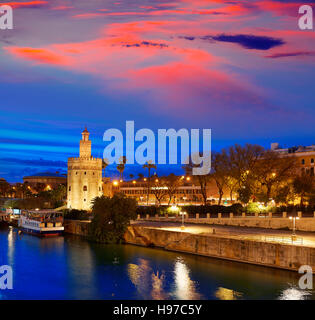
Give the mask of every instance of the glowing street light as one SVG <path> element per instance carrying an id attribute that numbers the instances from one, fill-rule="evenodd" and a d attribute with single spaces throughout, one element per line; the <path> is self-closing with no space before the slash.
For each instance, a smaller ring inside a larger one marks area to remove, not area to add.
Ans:
<path id="1" fill-rule="evenodd" d="M 299 220 L 299 217 L 289 217 L 290 220 L 293 220 L 293 224 L 292 235 L 292 240 L 295 240 L 296 236 L 296 232 L 295 234 L 296 228 L 296 220 Z"/>
<path id="2" fill-rule="evenodd" d="M 114 186 L 118 186 L 118 184 L 119 184 L 117 180 L 114 180 L 113 183 Z"/>
<path id="3" fill-rule="evenodd" d="M 182 221 L 181 230 L 184 230 L 185 229 L 184 222 L 184 218 L 187 213 L 185 212 L 180 212 L 180 215 L 182 215 Z"/>

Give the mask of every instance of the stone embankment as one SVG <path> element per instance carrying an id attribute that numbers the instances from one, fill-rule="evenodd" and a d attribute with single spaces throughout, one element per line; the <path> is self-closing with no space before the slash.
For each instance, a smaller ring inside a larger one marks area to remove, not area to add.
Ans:
<path id="1" fill-rule="evenodd" d="M 296 245 L 255 240 L 239 239 L 228 235 L 206 234 L 196 234 L 185 232 L 165 230 L 165 229 L 136 225 L 130 225 L 124 236 L 126 243 L 136 245 L 151 247 L 159 247 L 168 250 L 234 261 L 296 271 L 303 265 L 308 265 L 312 267 L 315 273 L 315 247 L 310 247 L 303 245 Z M 88 221 L 81 221 L 67 220 L 65 223 L 65 233 L 87 236 L 89 223 Z"/>

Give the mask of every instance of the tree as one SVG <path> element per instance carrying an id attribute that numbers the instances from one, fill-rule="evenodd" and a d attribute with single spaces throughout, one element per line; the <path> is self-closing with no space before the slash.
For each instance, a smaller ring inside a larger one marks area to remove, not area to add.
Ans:
<path id="1" fill-rule="evenodd" d="M 164 183 L 167 188 L 167 193 L 169 197 L 169 201 L 168 204 L 170 204 L 176 193 L 178 189 L 183 183 L 183 179 L 181 177 L 174 175 L 176 174 L 171 173 L 171 174 L 164 178 Z"/>
<path id="2" fill-rule="evenodd" d="M 6 181 L 3 179 L 4 180 L 0 180 L 0 196 L 5 197 L 6 197 L 12 192 L 12 188 L 10 184 Z"/>
<path id="3" fill-rule="evenodd" d="M 148 169 L 148 173 L 147 186 L 147 206 L 149 201 L 150 186 L 151 174 L 150 174 L 152 169 L 157 169 L 156 165 L 151 162 L 153 161 L 150 161 L 146 162 L 143 166 L 144 169 Z"/>
<path id="4" fill-rule="evenodd" d="M 102 168 L 104 171 L 103 175 L 104 173 L 104 178 L 105 176 L 105 172 L 106 168 L 108 165 L 108 159 L 107 158 L 103 158 L 102 161 Z"/>
<path id="5" fill-rule="evenodd" d="M 217 186 L 219 194 L 219 198 L 218 205 L 221 205 L 222 198 L 224 194 L 224 189 L 227 183 L 227 176 L 225 168 L 226 158 L 225 160 L 226 154 L 222 153 L 212 153 L 212 165 L 211 163 L 212 168 L 210 176 L 215 182 Z"/>
<path id="6" fill-rule="evenodd" d="M 255 182 L 253 175 L 256 164 L 261 158 L 264 152 L 264 148 L 258 145 L 247 144 L 243 147 L 237 144 L 230 147 L 228 151 L 226 151 L 228 155 L 229 159 L 228 158 L 229 164 L 229 175 L 238 181 L 238 187 L 239 191 L 244 185 L 247 188 L 251 189 L 251 184 Z"/>
<path id="7" fill-rule="evenodd" d="M 264 152 L 260 160 L 256 162 L 253 171 L 253 176 L 257 185 L 256 193 L 259 194 L 266 206 L 269 201 L 270 201 L 272 194 L 276 194 L 278 189 L 282 187 L 284 183 L 292 179 L 296 171 L 297 162 L 296 157 L 283 157 L 276 152 L 269 150 Z"/>
<path id="8" fill-rule="evenodd" d="M 168 192 L 166 185 L 166 182 L 164 177 L 160 178 L 156 178 L 153 182 L 152 185 L 153 185 L 151 189 L 158 203 L 158 205 L 160 205 L 162 200 L 167 196 Z"/>
<path id="9" fill-rule="evenodd" d="M 287 206 L 289 201 L 292 200 L 293 200 L 293 192 L 291 186 L 288 184 L 281 187 L 279 187 L 274 197 L 275 202 L 277 205 L 282 204 L 286 205 Z"/>
<path id="10" fill-rule="evenodd" d="M 183 167 L 187 175 L 191 176 L 192 181 L 196 184 L 200 186 L 200 190 L 202 197 L 204 206 L 205 205 L 207 204 L 207 185 L 210 179 L 210 174 L 204 175 L 192 175 L 192 169 L 200 167 L 202 165 L 194 164 L 191 161 Z"/>
<path id="11" fill-rule="evenodd" d="M 122 156 L 119 161 L 119 164 L 117 166 L 117 170 L 119 171 L 120 175 L 120 180 L 123 180 L 123 173 L 125 169 L 125 165 L 127 161 L 126 156 Z"/>
<path id="12" fill-rule="evenodd" d="M 314 188 L 314 177 L 309 174 L 305 173 L 301 174 L 303 175 L 296 176 L 296 177 L 293 182 L 293 187 L 296 194 L 300 196 L 300 205 L 303 206 L 304 204 L 304 199 L 306 195 L 312 193 L 312 192 Z"/>
<path id="13" fill-rule="evenodd" d="M 44 183 L 37 182 L 33 188 L 36 192 L 37 193 L 39 193 L 45 190 L 46 188 L 46 184 Z"/>
<path id="14" fill-rule="evenodd" d="M 117 243 L 121 242 L 131 220 L 136 219 L 136 210 L 137 204 L 135 199 L 127 198 L 124 194 L 117 193 L 111 198 L 103 196 L 93 199 L 92 208 L 93 219 L 90 226 L 90 230 L 89 230 L 91 239 L 98 242 L 109 243 Z"/>

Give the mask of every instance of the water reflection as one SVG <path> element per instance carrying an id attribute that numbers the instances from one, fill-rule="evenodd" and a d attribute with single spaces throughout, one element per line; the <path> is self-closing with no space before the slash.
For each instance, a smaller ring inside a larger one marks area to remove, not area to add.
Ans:
<path id="1" fill-rule="evenodd" d="M 237 300 L 242 298 L 243 294 L 239 292 L 229 289 L 221 287 L 219 287 L 217 291 L 216 290 L 215 295 L 218 299 L 223 300 Z"/>
<path id="2" fill-rule="evenodd" d="M 203 257 L 167 252 L 163 250 L 124 245 L 104 245 L 90 243 L 79 237 L 65 236 L 64 238 L 42 239 L 27 235 L 18 235 L 16 230 L 0 230 L 0 262 L 7 264 L 9 258 L 14 270 L 14 290 L 1 292 L 0 299 L 223 299 L 227 300 L 242 299 L 314 299 L 315 294 L 314 290 L 300 290 L 298 284 L 300 276 L 298 273 L 254 266 Z"/>
<path id="3" fill-rule="evenodd" d="M 311 293 L 310 291 L 300 289 L 296 287 L 291 287 L 284 290 L 283 291 L 279 297 L 279 300 L 304 300 L 308 298 L 306 297 L 311 295 Z"/>
<path id="4" fill-rule="evenodd" d="M 185 300 L 192 300 L 201 299 L 201 295 L 197 292 L 196 286 L 196 282 L 192 281 L 190 277 L 190 272 L 188 266 L 187 266 L 182 258 L 178 258 L 175 263 L 174 271 L 175 289 L 174 295 L 175 295 L 174 299 Z"/>

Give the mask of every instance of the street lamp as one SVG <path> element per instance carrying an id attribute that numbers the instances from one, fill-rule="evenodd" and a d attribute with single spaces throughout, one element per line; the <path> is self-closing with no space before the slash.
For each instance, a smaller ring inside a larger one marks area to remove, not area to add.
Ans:
<path id="1" fill-rule="evenodd" d="M 184 216 L 188 213 L 184 212 L 180 212 L 180 215 L 182 215 L 182 221 L 181 230 L 184 230 L 185 229 L 184 222 Z"/>
<path id="2" fill-rule="evenodd" d="M 296 228 L 296 220 L 299 220 L 299 217 L 289 217 L 290 220 L 293 220 L 293 227 L 292 231 L 293 230 L 291 238 L 293 239 L 291 240 L 296 240 L 296 232 L 295 234 Z"/>

